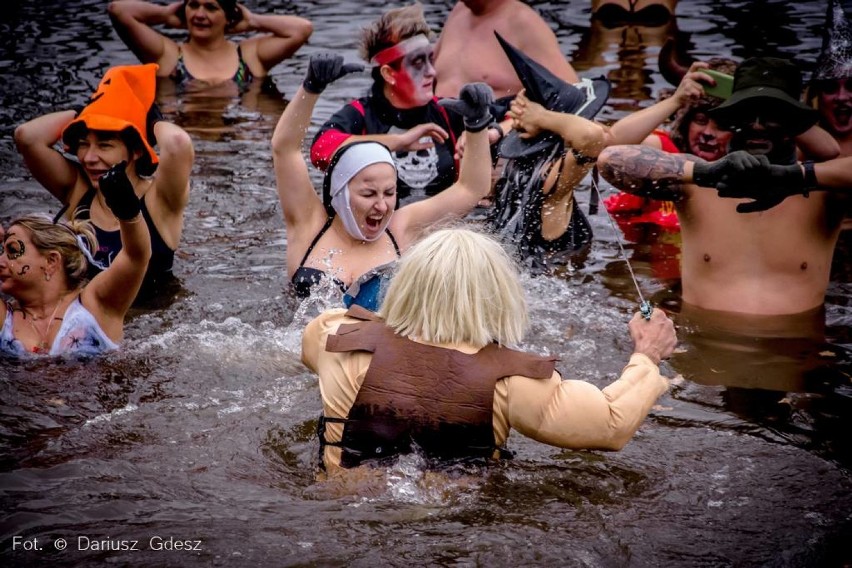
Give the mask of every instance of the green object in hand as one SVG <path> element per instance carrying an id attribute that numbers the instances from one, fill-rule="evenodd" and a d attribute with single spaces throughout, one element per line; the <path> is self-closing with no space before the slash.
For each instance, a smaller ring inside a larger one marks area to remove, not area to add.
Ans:
<path id="1" fill-rule="evenodd" d="M 715 86 L 704 84 L 704 90 L 707 95 L 717 97 L 725 100 L 731 96 L 733 87 L 733 76 L 712 70 L 706 70 L 701 70 L 701 71 L 712 77 L 717 82 Z"/>

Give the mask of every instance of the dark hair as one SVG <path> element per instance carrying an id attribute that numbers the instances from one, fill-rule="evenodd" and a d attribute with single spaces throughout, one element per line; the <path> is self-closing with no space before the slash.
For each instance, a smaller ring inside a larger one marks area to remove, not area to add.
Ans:
<path id="1" fill-rule="evenodd" d="M 120 131 L 90 130 L 82 120 L 70 126 L 63 135 L 63 140 L 71 152 L 76 155 L 79 147 L 79 140 L 86 137 L 90 131 L 95 133 L 98 138 L 106 140 L 113 139 L 119 139 L 126 147 L 130 157 L 138 151 L 141 155 L 134 162 L 137 175 L 149 176 L 153 174 L 157 167 L 153 162 L 138 132 L 133 127 L 127 127 Z"/>
<path id="2" fill-rule="evenodd" d="M 237 5 L 237 0 L 213 0 L 222 8 L 226 15 L 228 23 L 227 27 L 232 27 L 242 20 L 242 12 Z M 177 15 L 183 24 L 187 25 L 186 16 L 186 6 L 192 0 L 183 0 L 183 7 L 177 11 Z"/>

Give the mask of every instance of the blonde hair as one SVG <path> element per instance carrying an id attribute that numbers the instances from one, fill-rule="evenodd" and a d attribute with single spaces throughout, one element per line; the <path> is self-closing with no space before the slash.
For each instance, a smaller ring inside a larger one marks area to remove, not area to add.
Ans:
<path id="1" fill-rule="evenodd" d="M 466 343 L 480 348 L 493 342 L 513 347 L 522 340 L 528 325 L 528 309 L 516 264 L 496 240 L 479 232 L 462 228 L 439 230 L 415 244 L 404 254 L 389 287 L 379 313 L 396 333 L 439 344 L 453 344 Z"/>
<path id="2" fill-rule="evenodd" d="M 369 61 L 379 52 L 413 36 L 421 34 L 431 37 L 431 31 L 425 19 L 422 5 L 418 2 L 412 5 L 387 11 L 376 21 L 362 31 L 359 53 L 364 60 Z"/>
<path id="3" fill-rule="evenodd" d="M 49 216 L 37 214 L 31 214 L 15 219 L 10 226 L 19 226 L 27 229 L 32 243 L 42 255 L 54 251 L 58 252 L 62 258 L 62 267 L 71 288 L 77 288 L 87 280 L 88 262 L 81 249 L 77 236 L 82 236 L 91 256 L 97 251 L 98 245 L 94 228 L 90 222 L 81 220 L 64 221 L 58 220 L 55 224 Z"/>

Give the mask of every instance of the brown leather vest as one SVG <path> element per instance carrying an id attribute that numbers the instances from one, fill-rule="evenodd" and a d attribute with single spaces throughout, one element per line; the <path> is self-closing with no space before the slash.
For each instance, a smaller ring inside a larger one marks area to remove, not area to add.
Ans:
<path id="1" fill-rule="evenodd" d="M 356 399 L 345 421 L 342 442 L 334 444 L 343 448 L 341 463 L 342 467 L 355 467 L 365 460 L 409 453 L 416 447 L 428 458 L 449 459 L 493 455 L 495 448 L 492 419 L 494 390 L 497 379 L 513 375 L 544 379 L 551 378 L 557 359 L 517 351 L 491 344 L 472 355 L 455 350 L 421 344 L 397 335 L 374 314 L 358 306 L 353 306 L 346 314 L 364 321 L 341 326 L 335 335 L 328 336 L 326 350 L 330 352 L 364 351 L 374 353 Z M 321 446 L 326 443 L 321 430 Z"/>

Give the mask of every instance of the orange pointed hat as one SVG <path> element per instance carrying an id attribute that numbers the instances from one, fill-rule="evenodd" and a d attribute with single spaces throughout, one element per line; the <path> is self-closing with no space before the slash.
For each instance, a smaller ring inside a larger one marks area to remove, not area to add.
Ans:
<path id="1" fill-rule="evenodd" d="M 69 146 L 81 124 L 90 130 L 113 132 L 119 132 L 129 128 L 137 133 L 148 155 L 152 172 L 158 162 L 158 158 L 148 139 L 146 126 L 148 113 L 155 100 L 157 64 L 117 66 L 107 70 L 97 89 L 92 95 L 89 103 L 72 122 L 67 125 L 62 133 L 62 141 Z M 149 172 L 139 171 L 144 174 Z"/>

